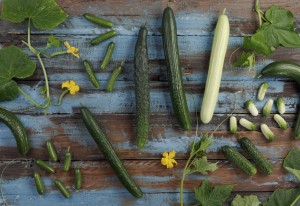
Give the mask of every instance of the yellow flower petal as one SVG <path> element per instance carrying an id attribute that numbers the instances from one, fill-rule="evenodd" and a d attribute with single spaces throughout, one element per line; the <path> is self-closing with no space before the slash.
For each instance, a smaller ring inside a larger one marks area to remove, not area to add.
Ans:
<path id="1" fill-rule="evenodd" d="M 70 49 L 71 48 L 70 44 L 66 41 L 65 40 L 64 44 L 67 49 Z"/>
<path id="2" fill-rule="evenodd" d="M 177 164 L 177 161 L 174 159 L 170 159 L 169 161 L 174 164 Z"/>
<path id="3" fill-rule="evenodd" d="M 168 162 L 167 167 L 168 168 L 173 168 L 173 163 L 172 162 Z"/>
<path id="4" fill-rule="evenodd" d="M 163 165 L 167 165 L 169 161 L 167 158 L 162 158 L 161 161 L 162 166 Z"/>
<path id="5" fill-rule="evenodd" d="M 170 153 L 169 151 L 169 158 L 174 158 L 176 154 L 174 150 L 173 149 Z"/>
<path id="6" fill-rule="evenodd" d="M 165 152 L 161 155 L 163 155 L 163 157 L 168 158 L 168 156 L 169 156 L 167 152 Z"/>
<path id="7" fill-rule="evenodd" d="M 67 88 L 67 90 L 70 86 L 70 85 L 69 81 L 66 81 L 62 83 L 62 88 Z"/>

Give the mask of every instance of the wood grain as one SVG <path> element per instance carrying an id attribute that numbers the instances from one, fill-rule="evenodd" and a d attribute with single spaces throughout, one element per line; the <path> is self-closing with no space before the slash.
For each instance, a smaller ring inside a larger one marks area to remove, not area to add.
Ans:
<path id="1" fill-rule="evenodd" d="M 253 34 L 258 26 L 257 15 L 252 9 L 255 1 L 243 0 L 216 1 L 200 0 L 179 1 L 175 0 L 108 0 L 104 1 L 84 0 L 59 0 L 57 1 L 70 16 L 64 23 L 50 31 L 43 31 L 32 28 L 32 45 L 41 50 L 45 46 L 49 34 L 53 34 L 57 37 L 79 48 L 80 60 L 70 55 L 61 56 L 53 59 L 44 59 L 50 81 L 51 93 L 56 101 L 62 91 L 60 87 L 63 81 L 73 79 L 82 87 L 77 95 L 67 95 L 60 107 L 51 107 L 48 115 L 44 115 L 44 111 L 34 108 L 21 94 L 16 100 L 9 102 L 1 102 L 0 106 L 14 111 L 27 128 L 32 148 L 28 156 L 29 164 L 17 152 L 14 139 L 9 129 L 0 123 L 0 171 L 5 165 L 10 164 L 4 172 L 2 186 L 6 202 L 12 205 L 84 205 L 88 204 L 126 206 L 179 205 L 179 185 L 180 177 L 196 132 L 196 117 L 195 112 L 200 110 L 207 72 L 214 29 L 219 14 L 225 7 L 229 16 L 231 29 L 228 51 L 226 57 L 219 97 L 213 121 L 208 125 L 199 124 L 199 135 L 216 130 L 213 143 L 207 155 L 210 161 L 219 162 L 219 169 L 208 176 L 194 175 L 188 177 L 185 184 L 184 198 L 187 206 L 196 204 L 192 188 L 198 187 L 203 179 L 208 178 L 213 185 L 226 184 L 235 184 L 234 192 L 224 205 L 228 205 L 236 194 L 256 194 L 263 202 L 276 188 L 290 188 L 299 186 L 294 177 L 283 170 L 282 162 L 289 150 L 293 147 L 300 148 L 300 140 L 294 140 L 292 130 L 298 109 L 300 89 L 295 83 L 286 79 L 273 78 L 259 79 L 253 78 L 268 63 L 278 60 L 288 60 L 299 63 L 300 50 L 280 48 L 268 57 L 258 57 L 255 70 L 250 71 L 242 68 L 234 68 L 230 65 L 241 54 L 242 50 L 234 51 L 242 44 L 243 36 Z M 167 6 L 171 6 L 175 12 L 177 24 L 180 55 L 184 86 L 193 123 L 193 130 L 185 133 L 180 129 L 173 115 L 167 80 L 161 35 L 161 21 L 163 9 Z M 244 117 L 252 121 L 258 126 L 262 123 L 268 124 L 277 137 L 274 142 L 268 143 L 259 130 L 251 133 L 239 126 L 239 135 L 249 137 L 256 144 L 263 155 L 271 161 L 275 168 L 273 175 L 265 176 L 260 173 L 253 177 L 248 177 L 229 163 L 219 151 L 220 147 L 224 145 L 236 146 L 240 150 L 236 135 L 228 133 L 228 121 L 216 128 L 234 109 L 233 115 L 239 118 Z M 151 131 L 148 143 L 144 149 L 138 150 L 135 144 L 135 104 L 133 70 L 134 47 L 139 27 L 147 22 L 149 31 L 149 51 L 151 98 Z M 116 83 L 115 89 L 111 94 L 101 90 L 93 89 L 83 69 L 81 61 L 88 58 L 96 69 L 104 55 L 108 41 L 91 48 L 88 42 L 97 35 L 108 30 L 97 26 L 85 20 L 81 15 L 86 12 L 101 16 L 116 23 L 117 36 L 112 39 L 116 45 L 112 61 L 107 70 L 102 72 L 96 71 L 96 75 L 104 88 L 111 71 L 121 61 L 125 60 L 124 71 Z M 109 139 L 128 169 L 145 193 L 145 197 L 137 200 L 124 189 L 116 177 L 84 126 L 79 111 L 80 102 L 90 108 L 105 130 Z M 47 138 L 51 138 L 58 151 L 61 161 L 54 166 L 58 168 L 62 165 L 65 151 L 70 145 L 73 156 L 72 170 L 68 174 L 59 169 L 56 175 L 42 173 L 48 191 L 45 196 L 37 195 L 32 177 L 33 171 L 38 170 L 33 161 L 38 158 L 48 160 L 45 144 Z M 291 128 L 285 131 L 280 130 L 271 116 L 278 112 L 274 105 L 270 117 L 251 117 L 244 108 L 244 102 L 252 98 L 260 111 L 268 98 L 275 99 L 280 96 L 285 97 L 287 113 L 283 116 Z M 0 48 L 12 44 L 22 47 L 34 61 L 39 61 L 21 44 L 21 40 L 26 40 L 27 24 L 14 24 L 0 20 Z M 39 102 L 43 101 L 38 90 L 43 84 L 43 76 L 39 63 L 34 76 L 18 82 L 24 90 Z M 263 11 L 274 4 L 287 8 L 293 12 L 295 19 L 296 31 L 300 31 L 300 6 L 296 0 L 267 0 L 259 2 Z M 178 164 L 173 170 L 168 170 L 160 164 L 161 153 L 176 149 Z M 52 180 L 58 177 L 72 190 L 72 198 L 66 201 L 54 187 Z M 73 191 L 73 170 L 75 166 L 81 167 L 85 178 L 82 191 Z M 257 88 L 264 80 L 270 84 L 265 101 L 260 102 L 256 101 Z M 50 53 L 66 48 L 62 47 L 46 51 Z M 12 165 L 10 161 L 17 158 L 21 160 Z"/>

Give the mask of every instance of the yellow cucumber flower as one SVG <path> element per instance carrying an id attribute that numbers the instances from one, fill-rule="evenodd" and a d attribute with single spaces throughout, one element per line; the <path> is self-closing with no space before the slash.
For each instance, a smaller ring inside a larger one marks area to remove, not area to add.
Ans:
<path id="1" fill-rule="evenodd" d="M 176 160 L 173 158 L 175 158 L 175 154 L 176 154 L 174 150 L 172 150 L 172 151 L 168 153 L 169 152 L 165 152 L 162 154 L 163 156 L 161 160 L 161 164 L 166 166 L 168 168 L 173 168 L 174 164 L 177 164 Z"/>
<path id="2" fill-rule="evenodd" d="M 79 49 L 75 47 L 71 47 L 69 43 L 66 41 L 65 40 L 64 44 L 67 49 L 67 53 L 73 54 L 75 57 L 80 58 L 79 54 L 78 53 Z"/>
<path id="3" fill-rule="evenodd" d="M 62 88 L 67 88 L 68 91 L 69 89 L 70 94 L 76 94 L 76 91 L 77 93 L 80 89 L 79 85 L 76 84 L 75 81 L 71 80 L 72 81 L 66 81 L 62 83 Z"/>

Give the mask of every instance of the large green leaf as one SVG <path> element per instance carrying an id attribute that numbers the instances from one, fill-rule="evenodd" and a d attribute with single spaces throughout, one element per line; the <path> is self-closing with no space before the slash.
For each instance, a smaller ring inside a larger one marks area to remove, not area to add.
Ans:
<path id="1" fill-rule="evenodd" d="M 298 181 L 300 181 L 300 150 L 296 148 L 292 148 L 284 160 L 283 167 L 289 172 L 295 176 Z"/>
<path id="2" fill-rule="evenodd" d="M 300 192 L 300 188 L 294 189 L 278 189 L 272 193 L 272 194 L 268 199 L 268 201 L 263 205 L 266 206 L 290 206 L 293 202 L 294 204 L 294 206 L 299 206 L 300 204 L 300 200 L 296 201 L 297 198 L 299 198 Z"/>
<path id="3" fill-rule="evenodd" d="M 10 21 L 14 23 L 20 23 L 27 19 L 31 20 L 36 28 L 46 30 L 53 29 L 65 20 L 68 16 L 61 8 L 56 2 L 55 0 L 3 0 L 2 7 L 2 11 L 1 18 Z"/>
<path id="4" fill-rule="evenodd" d="M 202 183 L 201 187 L 197 188 L 194 189 L 195 193 L 195 198 L 200 202 L 202 206 L 222 206 L 222 205 L 230 195 L 233 188 L 233 186 L 231 185 L 219 185 L 215 187 L 214 188 L 209 185 L 209 181 L 207 180 L 206 180 Z"/>
<path id="5" fill-rule="evenodd" d="M 15 78 L 22 79 L 32 76 L 36 68 L 36 64 L 32 61 L 30 59 L 26 53 L 25 53 L 19 48 L 15 46 L 10 46 L 0 50 L 0 101 L 11 100 L 17 97 L 18 93 L 18 87 L 16 82 L 11 79 Z"/>

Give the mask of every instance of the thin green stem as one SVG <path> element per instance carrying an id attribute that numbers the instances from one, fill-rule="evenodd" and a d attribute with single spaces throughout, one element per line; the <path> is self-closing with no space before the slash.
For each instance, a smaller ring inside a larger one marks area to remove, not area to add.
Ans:
<path id="1" fill-rule="evenodd" d="M 64 97 L 69 91 L 70 90 L 66 90 L 60 95 L 58 103 L 55 103 L 57 104 L 51 103 L 51 104 L 55 106 L 60 106 L 62 103 L 62 101 Z"/>
<path id="2" fill-rule="evenodd" d="M 63 55 L 69 53 L 66 51 L 59 51 L 61 52 L 57 52 L 50 54 L 52 55 L 46 55 L 43 53 L 41 54 L 47 58 L 51 58 L 59 55 Z"/>
<path id="3" fill-rule="evenodd" d="M 191 161 L 194 157 L 194 155 L 190 155 L 189 159 L 188 159 L 183 171 L 183 172 L 180 185 L 180 205 L 182 206 L 184 205 L 183 200 L 183 189 L 185 178 L 187 174 L 186 173 L 188 172 L 186 172 L 189 166 Z"/>
<path id="4" fill-rule="evenodd" d="M 18 86 L 18 91 L 22 93 L 25 98 L 27 99 L 33 104 L 37 107 L 41 109 L 43 109 L 47 107 L 47 102 L 45 105 L 41 105 L 34 100 L 23 90 L 19 87 Z"/>
<path id="5" fill-rule="evenodd" d="M 31 36 L 30 27 L 31 23 L 30 25 L 30 19 L 28 19 L 28 29 L 27 27 L 28 33 L 28 45 L 31 45 Z"/>
<path id="6" fill-rule="evenodd" d="M 296 204 L 300 198 L 300 195 L 297 196 L 297 197 L 290 206 L 292 206 L 296 205 Z"/>

